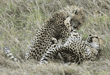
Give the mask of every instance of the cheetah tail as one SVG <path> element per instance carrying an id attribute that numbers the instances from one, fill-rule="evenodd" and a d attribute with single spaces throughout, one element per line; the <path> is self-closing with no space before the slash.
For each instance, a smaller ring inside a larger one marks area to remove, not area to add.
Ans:
<path id="1" fill-rule="evenodd" d="M 7 57 L 12 60 L 16 62 L 19 62 L 19 60 L 13 56 L 11 52 L 10 53 L 10 48 L 6 46 L 4 49 L 3 49 L 6 56 Z"/>

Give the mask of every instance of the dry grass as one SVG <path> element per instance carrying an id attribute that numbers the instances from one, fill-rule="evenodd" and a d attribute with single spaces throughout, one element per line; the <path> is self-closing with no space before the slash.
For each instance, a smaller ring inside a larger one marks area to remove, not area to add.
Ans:
<path id="1" fill-rule="evenodd" d="M 45 75 L 43 74 L 50 75 L 110 75 L 110 1 L 108 0 L 15 0 L 0 0 L 0 75 L 36 75 Z M 103 48 L 102 46 L 102 51 L 100 59 L 96 61 L 87 61 L 82 63 L 84 64 L 78 65 L 74 64 L 70 65 L 62 65 L 58 63 L 51 63 L 47 65 L 38 65 L 36 61 L 35 60 L 31 60 L 26 62 L 20 63 L 16 63 L 10 60 L 7 60 L 4 55 L 3 51 L 3 47 L 5 46 L 9 46 L 11 49 L 11 51 L 14 55 L 15 56 L 20 59 L 23 59 L 24 57 L 25 52 L 27 52 L 31 43 L 30 41 L 35 37 L 36 30 L 40 29 L 39 28 L 43 23 L 51 14 L 52 13 L 62 8 L 67 6 L 68 5 L 76 5 L 83 8 L 86 15 L 86 22 L 84 26 L 79 30 L 79 33 L 83 35 L 83 39 L 85 40 L 87 38 L 88 34 L 96 34 L 103 38 L 105 42 L 105 44 Z"/>

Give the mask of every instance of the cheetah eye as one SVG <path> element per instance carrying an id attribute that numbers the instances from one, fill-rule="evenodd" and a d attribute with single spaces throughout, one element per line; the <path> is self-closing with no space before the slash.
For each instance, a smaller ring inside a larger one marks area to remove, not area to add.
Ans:
<path id="1" fill-rule="evenodd" d="M 79 12 L 77 11 L 74 13 L 77 14 Z"/>
<path id="2" fill-rule="evenodd" d="M 99 37 L 94 37 L 97 38 Z"/>
<path id="3" fill-rule="evenodd" d="M 66 24 L 69 25 L 69 23 Z"/>
<path id="4" fill-rule="evenodd" d="M 91 34 L 88 36 L 93 36 Z"/>

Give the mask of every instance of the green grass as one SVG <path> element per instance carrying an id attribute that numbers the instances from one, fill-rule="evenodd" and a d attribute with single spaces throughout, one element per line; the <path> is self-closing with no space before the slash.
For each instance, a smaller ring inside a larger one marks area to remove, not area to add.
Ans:
<path id="1" fill-rule="evenodd" d="M 44 75 L 42 74 L 59 75 L 104 75 L 109 75 L 110 73 L 110 60 L 110 16 L 110 1 L 108 0 L 15 0 L 0 0 L 0 75 L 20 75 L 18 74 L 27 75 L 25 74 L 30 75 L 39 74 Z M 31 44 L 32 39 L 34 38 L 37 31 L 43 24 L 44 22 L 52 13 L 61 9 L 64 7 L 68 6 L 69 5 L 75 5 L 83 8 L 86 17 L 86 21 L 84 25 L 80 28 L 79 33 L 82 34 L 83 39 L 86 40 L 87 36 L 90 34 L 95 34 L 100 36 L 105 42 L 105 44 L 102 48 L 101 46 L 102 51 L 101 58 L 102 60 L 92 62 L 88 61 L 80 65 L 75 65 L 77 64 L 67 66 L 63 65 L 60 65 L 56 63 L 54 64 L 44 65 L 46 66 L 35 65 L 38 63 L 35 61 L 29 61 L 22 63 L 16 63 L 12 61 L 6 59 L 4 55 L 3 50 L 4 46 L 9 46 L 11 50 L 11 51 L 15 57 L 20 58 L 22 59 L 26 51 L 27 52 L 29 49 L 29 47 Z M 91 67 L 95 65 L 93 64 L 98 64 L 94 67 Z M 104 67 L 103 66 L 103 65 L 107 67 L 106 68 Z"/>

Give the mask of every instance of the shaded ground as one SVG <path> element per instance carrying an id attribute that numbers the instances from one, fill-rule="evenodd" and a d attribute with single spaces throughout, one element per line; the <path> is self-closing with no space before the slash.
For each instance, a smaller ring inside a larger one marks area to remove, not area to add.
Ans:
<path id="1" fill-rule="evenodd" d="M 35 63 L 37 62 L 33 60 L 25 62 L 26 63 L 16 63 L 9 60 L 4 59 L 3 61 L 2 59 L 2 63 L 0 60 L 0 64 L 3 64 L 1 65 L 0 66 L 0 75 L 110 75 L 110 61 L 106 59 L 107 60 L 101 61 L 97 61 L 91 62 L 93 61 L 87 61 L 80 65 L 74 64 L 74 63 L 70 65 L 65 64 L 61 65 L 60 63 L 51 63 L 47 65 L 39 65 Z"/>

